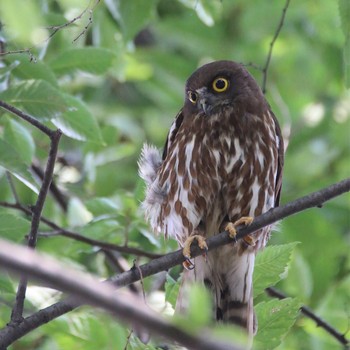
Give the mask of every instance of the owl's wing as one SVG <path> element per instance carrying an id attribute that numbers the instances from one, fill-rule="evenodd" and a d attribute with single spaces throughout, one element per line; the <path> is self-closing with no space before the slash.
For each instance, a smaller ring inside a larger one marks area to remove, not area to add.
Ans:
<path id="1" fill-rule="evenodd" d="M 182 109 L 181 109 L 176 116 L 174 121 L 173 122 L 169 131 L 167 137 L 164 147 L 162 156 L 162 160 L 164 161 L 172 144 L 173 143 L 177 133 L 183 121 L 183 117 L 184 118 Z"/>
<path id="2" fill-rule="evenodd" d="M 271 113 L 273 117 L 275 124 L 275 128 L 277 140 L 278 153 L 277 166 L 276 182 L 275 187 L 275 207 L 279 206 L 281 192 L 282 184 L 282 180 L 284 161 L 284 144 L 281 130 L 278 122 L 274 114 L 272 113 Z"/>

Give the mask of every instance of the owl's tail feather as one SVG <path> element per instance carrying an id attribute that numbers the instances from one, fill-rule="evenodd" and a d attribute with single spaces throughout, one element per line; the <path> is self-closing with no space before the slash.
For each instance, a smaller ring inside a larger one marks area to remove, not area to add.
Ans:
<path id="1" fill-rule="evenodd" d="M 251 336 L 255 335 L 257 327 L 255 314 L 253 308 L 253 300 L 251 297 L 248 302 L 244 302 L 236 300 L 231 300 L 228 298 L 221 301 L 221 308 L 217 307 L 217 321 L 221 320 L 225 323 L 232 323 L 243 328 L 247 330 L 248 334 Z"/>
<path id="2" fill-rule="evenodd" d="M 237 255 L 231 268 L 221 282 L 222 283 L 219 295 L 217 292 L 217 318 L 221 317 L 221 320 L 226 323 L 232 323 L 245 328 L 251 337 L 256 334 L 257 324 L 253 306 L 252 281 L 255 257 L 255 253 L 246 251 L 241 255 Z"/>

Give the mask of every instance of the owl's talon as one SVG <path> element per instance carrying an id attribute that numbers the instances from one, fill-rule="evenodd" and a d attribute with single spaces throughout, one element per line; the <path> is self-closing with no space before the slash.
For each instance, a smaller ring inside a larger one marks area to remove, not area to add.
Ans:
<path id="1" fill-rule="evenodd" d="M 208 249 L 208 247 L 203 236 L 199 235 L 190 235 L 186 240 L 183 247 L 183 254 L 185 258 L 183 265 L 186 269 L 193 270 L 194 266 L 193 262 L 190 261 L 191 255 L 191 246 L 194 240 L 197 240 L 198 245 L 200 249 L 204 251 L 203 255 L 206 261 L 206 256 Z"/>
<path id="2" fill-rule="evenodd" d="M 185 261 L 182 263 L 184 268 L 187 270 L 193 270 L 195 266 L 191 261 L 190 259 L 186 257 Z"/>
<path id="3" fill-rule="evenodd" d="M 254 247 L 256 243 L 254 238 L 250 235 L 247 235 L 242 238 L 245 243 L 250 246 Z"/>
<path id="4" fill-rule="evenodd" d="M 234 222 L 235 223 L 229 222 L 225 227 L 225 231 L 228 231 L 230 238 L 234 239 L 236 242 L 236 238 L 237 232 L 236 227 L 240 225 L 244 225 L 246 226 L 250 225 L 253 221 L 253 217 L 241 217 L 241 218 Z M 243 237 L 247 244 L 251 245 L 255 245 L 255 242 L 254 240 L 250 235 L 249 238 L 248 237 L 246 241 Z M 254 244 L 250 244 L 252 241 Z M 249 236 L 244 236 L 247 237 Z"/>

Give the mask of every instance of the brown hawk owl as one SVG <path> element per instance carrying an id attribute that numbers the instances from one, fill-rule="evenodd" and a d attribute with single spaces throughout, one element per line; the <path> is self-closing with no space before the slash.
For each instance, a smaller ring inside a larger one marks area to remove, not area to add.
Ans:
<path id="1" fill-rule="evenodd" d="M 279 205 L 284 154 L 283 141 L 278 123 L 257 83 L 242 65 L 231 61 L 217 61 L 203 66 L 192 74 L 186 84 L 184 104 L 170 128 L 162 155 L 155 147 L 144 145 L 139 165 L 139 171 L 147 186 L 145 200 L 143 204 L 147 218 L 154 230 L 175 238 L 184 249 L 184 254 L 187 258 L 187 265 L 193 269 L 184 272 L 183 283 L 177 304 L 177 309 L 186 309 L 186 286 L 190 285 L 190 281 L 201 282 L 212 291 L 216 319 L 237 324 L 246 328 L 251 336 L 255 332 L 255 326 L 252 296 L 252 278 L 256 252 L 266 245 L 272 227 L 267 227 L 249 236 L 245 239 L 209 252 L 206 258 L 202 256 L 189 260 L 189 248 L 194 236 L 198 241 L 200 246 L 205 249 L 205 239 L 227 229 L 234 238 L 237 224 L 249 224 L 253 218 Z"/>

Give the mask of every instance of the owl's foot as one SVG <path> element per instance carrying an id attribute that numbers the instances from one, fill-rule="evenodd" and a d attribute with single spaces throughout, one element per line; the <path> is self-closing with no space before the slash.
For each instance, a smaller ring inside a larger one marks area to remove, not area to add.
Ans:
<path id="1" fill-rule="evenodd" d="M 241 217 L 241 218 L 234 222 L 235 223 L 229 222 L 226 226 L 224 231 L 228 231 L 230 238 L 235 239 L 237 234 L 236 227 L 240 225 L 244 225 L 246 226 L 250 225 L 253 221 L 253 217 Z M 251 235 L 247 235 L 242 238 L 247 245 L 253 246 L 255 245 L 255 241 L 253 237 Z"/>
<path id="2" fill-rule="evenodd" d="M 183 266 L 188 270 L 192 270 L 195 266 L 191 260 L 191 246 L 194 240 L 197 240 L 198 245 L 200 249 L 204 251 L 203 255 L 206 259 L 206 254 L 208 250 L 208 247 L 205 240 L 203 236 L 199 235 L 192 235 L 187 238 L 184 244 L 183 249 L 183 254 L 186 260 L 183 262 Z"/>

